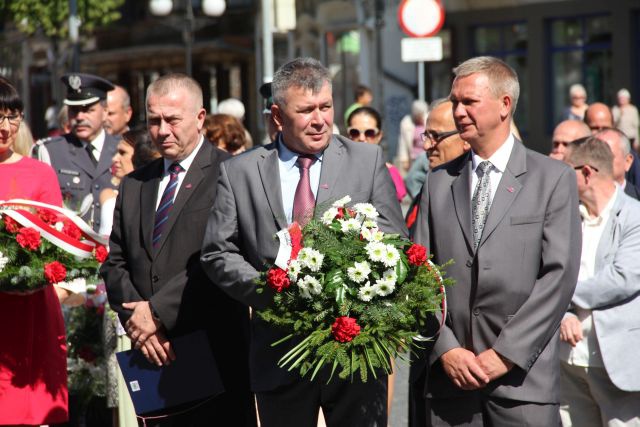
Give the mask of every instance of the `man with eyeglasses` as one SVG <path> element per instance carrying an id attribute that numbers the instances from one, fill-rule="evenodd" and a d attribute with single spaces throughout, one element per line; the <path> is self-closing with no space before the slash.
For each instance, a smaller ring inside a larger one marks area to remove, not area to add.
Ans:
<path id="1" fill-rule="evenodd" d="M 71 132 L 66 134 L 37 141 L 33 149 L 33 157 L 51 165 L 56 171 L 66 207 L 76 211 L 98 232 L 100 225 L 100 210 L 99 195 L 104 188 L 115 188 L 110 170 L 111 160 L 116 151 L 119 137 L 108 134 L 103 127 L 107 116 L 107 92 L 114 90 L 114 84 L 96 75 L 78 73 L 64 74 L 61 79 L 67 88 L 67 95 L 64 102 L 68 109 Z"/>
<path id="2" fill-rule="evenodd" d="M 595 137 L 589 137 L 583 143 L 570 145 L 565 161 L 575 169 L 582 221 L 582 239 L 580 268 L 577 283 L 570 307 L 562 321 L 560 331 L 560 412 L 563 426 L 601 425 L 606 426 L 640 426 L 640 371 L 637 367 L 637 353 L 631 350 L 640 348 L 640 279 L 640 265 L 637 261 L 637 255 L 640 251 L 640 203 L 626 195 L 614 178 L 614 155 L 607 143 Z"/>
<path id="3" fill-rule="evenodd" d="M 412 165 L 405 179 L 405 184 L 411 197 L 416 197 L 425 182 L 427 171 L 456 158 L 470 150 L 470 145 L 460 138 L 454 122 L 451 102 L 444 98 L 433 101 L 431 105 L 432 110 L 427 117 L 425 131 L 422 135 L 423 146 L 425 153 L 418 156 Z"/>
<path id="4" fill-rule="evenodd" d="M 565 120 L 559 123 L 554 130 L 552 137 L 552 149 L 549 155 L 549 157 L 562 161 L 563 160 L 568 147 L 574 140 L 591 135 L 591 132 L 587 124 L 582 121 L 570 119 L 572 120 Z"/>

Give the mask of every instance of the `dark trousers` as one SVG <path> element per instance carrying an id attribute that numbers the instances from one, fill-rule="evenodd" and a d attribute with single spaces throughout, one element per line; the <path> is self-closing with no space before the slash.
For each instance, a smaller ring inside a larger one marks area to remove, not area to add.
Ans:
<path id="1" fill-rule="evenodd" d="M 461 426 L 484 427 L 556 427 L 560 426 L 559 404 L 541 404 L 511 400 L 486 396 L 480 393 L 473 393 L 468 396 L 459 398 L 426 398 L 427 412 L 427 426 L 438 427 Z"/>
<path id="2" fill-rule="evenodd" d="M 271 391 L 256 393 L 261 427 L 317 427 L 319 407 L 322 407 L 327 427 L 387 427 L 387 387 L 388 375 L 379 375 L 377 380 L 370 376 L 366 383 L 359 382 L 359 377 L 352 383 L 334 378 L 330 383 L 326 385 L 326 380 L 317 379 L 312 382 L 304 380 L 280 387 Z"/>

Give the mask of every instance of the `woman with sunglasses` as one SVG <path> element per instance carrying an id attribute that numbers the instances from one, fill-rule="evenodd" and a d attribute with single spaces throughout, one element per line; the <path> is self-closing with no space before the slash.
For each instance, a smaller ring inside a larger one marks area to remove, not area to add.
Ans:
<path id="1" fill-rule="evenodd" d="M 40 425 L 66 422 L 68 418 L 68 403 L 65 330 L 59 301 L 53 286 L 47 286 L 39 290 L 30 292 L 0 292 L 0 375 L 0 425 Z M 27 199 L 62 206 L 62 198 L 56 174 L 50 166 L 17 153 L 14 148 L 15 140 L 23 118 L 23 104 L 16 90 L 7 80 L 0 78 L 0 200 Z"/>
<path id="2" fill-rule="evenodd" d="M 383 132 L 381 128 L 382 122 L 380 114 L 374 109 L 370 107 L 361 107 L 354 110 L 349 116 L 347 120 L 348 130 L 347 128 L 349 138 L 357 142 L 364 142 L 372 144 L 379 144 L 383 137 Z M 402 201 L 407 192 L 403 179 L 398 170 L 389 163 L 385 163 L 388 169 L 395 186 L 398 201 Z"/>

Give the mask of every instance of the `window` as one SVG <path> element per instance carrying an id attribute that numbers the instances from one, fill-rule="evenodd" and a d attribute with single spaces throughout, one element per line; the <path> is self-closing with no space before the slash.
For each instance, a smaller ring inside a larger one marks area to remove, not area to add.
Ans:
<path id="1" fill-rule="evenodd" d="M 611 38 L 611 18 L 607 15 L 590 15 L 550 20 L 547 27 L 549 44 L 548 48 L 550 61 L 549 73 L 551 108 L 547 110 L 553 115 L 548 121 L 549 125 L 554 125 L 563 119 L 563 112 L 570 104 L 569 89 L 572 84 L 581 83 L 587 91 L 587 102 L 591 103 L 596 101 L 611 104 L 613 100 L 613 89 L 611 85 L 612 74 L 611 65 L 612 61 Z M 547 130 L 551 131 L 553 126 Z"/>
<path id="2" fill-rule="evenodd" d="M 501 59 L 511 66 L 517 73 L 520 84 L 520 94 L 514 120 L 521 134 L 526 135 L 529 129 L 529 90 L 527 57 L 528 39 L 527 24 L 522 22 L 514 22 L 477 26 L 473 28 L 472 35 L 473 56 L 487 55 L 496 57 Z"/>

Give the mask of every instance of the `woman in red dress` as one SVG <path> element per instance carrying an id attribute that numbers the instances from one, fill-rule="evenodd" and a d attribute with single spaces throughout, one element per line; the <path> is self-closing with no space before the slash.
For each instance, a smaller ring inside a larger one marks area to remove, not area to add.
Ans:
<path id="1" fill-rule="evenodd" d="M 68 404 L 65 329 L 59 301 L 53 286 L 48 286 L 40 290 L 29 293 L 16 293 L 0 292 L 0 375 L 0 425 L 37 425 L 66 422 L 68 418 Z M 33 200 L 61 206 L 62 199 L 56 174 L 50 166 L 28 157 L 24 157 L 13 151 L 13 145 L 23 114 L 23 105 L 15 88 L 5 80 L 0 77 L 0 201 L 17 198 Z"/>

